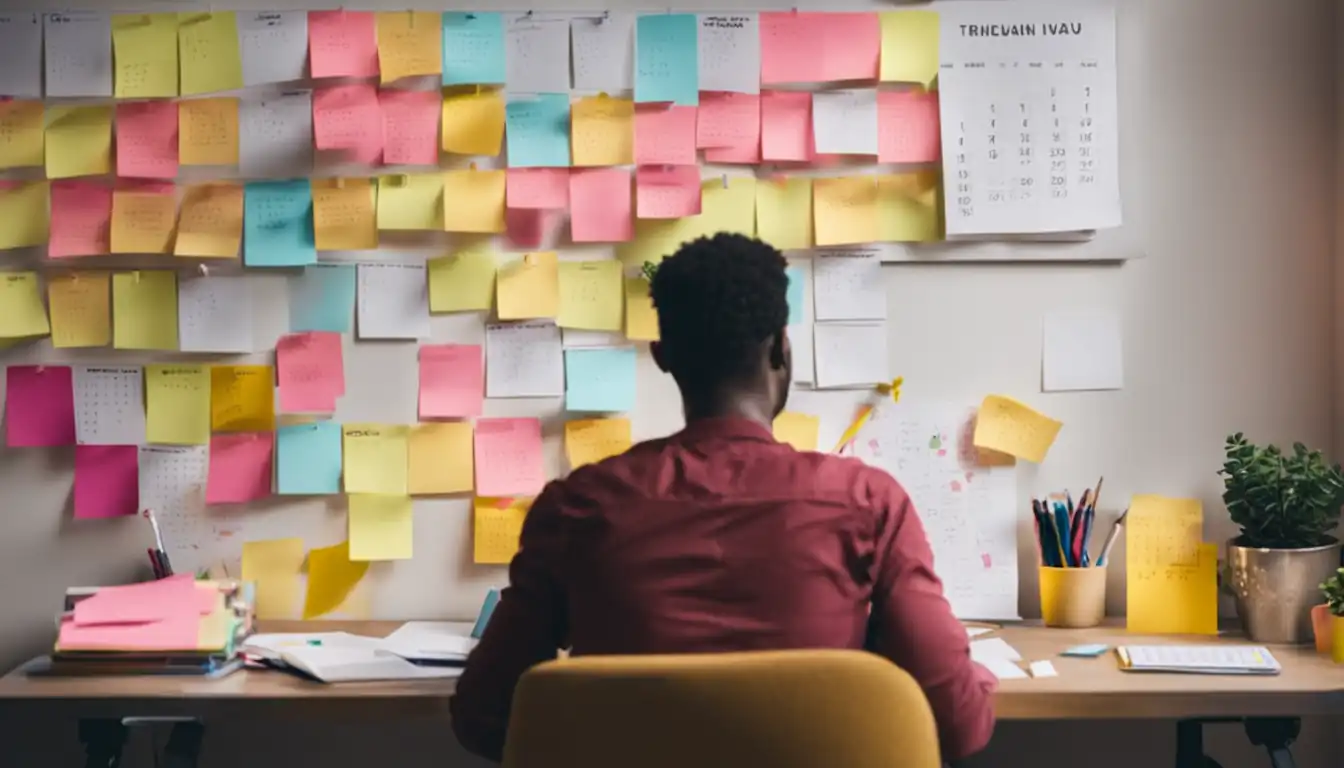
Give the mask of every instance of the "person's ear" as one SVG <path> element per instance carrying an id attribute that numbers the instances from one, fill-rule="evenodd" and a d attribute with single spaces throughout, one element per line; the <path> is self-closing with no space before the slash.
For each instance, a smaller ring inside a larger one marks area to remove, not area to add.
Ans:
<path id="1" fill-rule="evenodd" d="M 659 370 L 665 373 L 669 372 L 668 368 L 664 360 L 661 348 L 661 343 L 658 341 L 650 341 L 650 352 L 653 359 Z"/>

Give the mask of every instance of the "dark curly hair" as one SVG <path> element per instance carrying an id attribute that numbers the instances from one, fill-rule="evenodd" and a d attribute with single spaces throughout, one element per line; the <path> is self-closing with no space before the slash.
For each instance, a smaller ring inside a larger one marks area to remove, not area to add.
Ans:
<path id="1" fill-rule="evenodd" d="M 662 352 L 665 363 L 680 383 L 700 390 L 749 373 L 759 359 L 759 347 L 767 338 L 784 333 L 788 318 L 786 260 L 779 250 L 759 240 L 738 234 L 720 233 L 683 244 L 674 254 L 664 259 L 652 276 L 650 293 L 658 313 Z"/>

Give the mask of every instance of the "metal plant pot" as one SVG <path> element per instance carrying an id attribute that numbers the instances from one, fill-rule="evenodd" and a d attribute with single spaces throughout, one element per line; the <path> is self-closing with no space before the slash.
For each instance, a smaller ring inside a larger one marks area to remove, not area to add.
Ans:
<path id="1" fill-rule="evenodd" d="M 1275 549 L 1244 547 L 1235 539 L 1228 542 L 1225 580 L 1236 599 L 1237 610 L 1242 626 L 1250 639 L 1267 644 L 1303 644 L 1313 642 L 1311 608 L 1321 602 L 1320 584 L 1333 575 L 1340 564 L 1340 543 L 1332 538 L 1327 545 L 1300 549 Z"/>

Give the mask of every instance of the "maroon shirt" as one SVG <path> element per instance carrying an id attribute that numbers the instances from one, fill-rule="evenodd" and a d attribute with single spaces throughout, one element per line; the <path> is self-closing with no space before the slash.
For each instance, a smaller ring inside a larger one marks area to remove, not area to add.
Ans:
<path id="1" fill-rule="evenodd" d="M 924 690 L 937 720 L 944 760 L 958 759 L 984 748 L 992 733 L 994 676 L 970 660 L 968 636 L 946 602 L 923 526 L 902 487 L 887 474 L 853 459 L 794 450 L 752 420 L 701 420 L 669 438 L 642 443 L 623 455 L 575 470 L 567 479 L 550 483 L 531 507 L 510 572 L 510 582 L 450 702 L 453 728 L 466 749 L 496 760 L 501 755 L 514 687 L 524 671 L 568 646 L 574 655 L 714 652 L 800 648 L 871 648 L 911 673 Z"/>

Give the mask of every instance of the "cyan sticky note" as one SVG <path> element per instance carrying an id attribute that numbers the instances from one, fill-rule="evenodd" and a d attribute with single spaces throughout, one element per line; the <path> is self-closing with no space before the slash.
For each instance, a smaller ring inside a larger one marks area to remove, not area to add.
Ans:
<path id="1" fill-rule="evenodd" d="M 506 137 L 509 167 L 568 167 L 570 163 L 570 104 L 568 94 L 556 94 L 546 93 L 533 96 L 511 97 L 506 106 Z"/>
<path id="2" fill-rule="evenodd" d="M 1110 646 L 1103 644 L 1089 644 L 1070 647 L 1061 653 L 1062 656 L 1073 657 L 1085 657 L 1090 658 L 1099 656 L 1108 650 Z"/>
<path id="3" fill-rule="evenodd" d="M 635 348 L 613 348 L 570 349 L 565 351 L 566 409 L 570 411 L 607 413 L 634 410 L 635 398 L 636 355 Z"/>
<path id="4" fill-rule="evenodd" d="M 503 19 L 499 12 L 443 12 L 442 17 L 442 85 L 481 84 L 503 84 L 506 80 L 506 63 Z"/>
<path id="5" fill-rule="evenodd" d="M 290 332 L 326 331 L 340 333 L 351 332 L 356 295 L 356 266 L 352 264 L 314 264 L 306 267 L 300 274 L 290 277 L 289 290 Z"/>
<path id="6" fill-rule="evenodd" d="M 276 467 L 277 493 L 287 495 L 322 495 L 339 493 L 342 470 L 342 427 L 334 422 L 320 421 L 311 423 L 278 427 L 276 439 Z"/>
<path id="7" fill-rule="evenodd" d="M 499 601 L 500 593 L 498 589 L 490 589 L 487 594 L 480 612 L 474 625 L 471 633 L 471 637 L 477 639 L 481 638 Z"/>
<path id="8" fill-rule="evenodd" d="M 786 297 L 788 305 L 788 325 L 805 322 L 804 311 L 805 277 L 803 269 L 799 267 L 788 267 L 786 271 L 788 282 Z"/>
<path id="9" fill-rule="evenodd" d="M 698 106 L 698 63 L 697 18 L 695 14 L 649 14 L 638 17 L 636 35 L 635 98 L 636 102 L 669 102 L 684 106 Z"/>
<path id="10" fill-rule="evenodd" d="M 312 194 L 309 179 L 278 181 L 250 182 L 245 185 L 244 238 L 243 258 L 245 266 L 280 267 L 301 266 L 315 263 L 317 258 L 314 235 Z"/>

